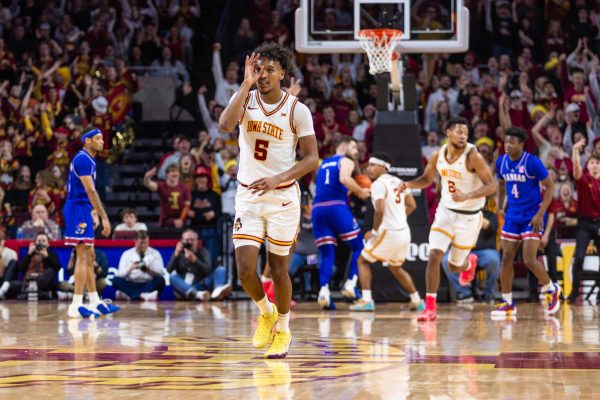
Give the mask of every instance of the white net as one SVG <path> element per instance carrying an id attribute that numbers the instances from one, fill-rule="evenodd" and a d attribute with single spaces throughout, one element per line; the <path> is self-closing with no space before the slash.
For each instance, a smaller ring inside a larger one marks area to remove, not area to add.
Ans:
<path id="1" fill-rule="evenodd" d="M 373 75 L 389 72 L 392 67 L 392 53 L 401 39 L 402 35 L 402 31 L 398 30 L 382 29 L 371 29 L 369 30 L 361 30 L 359 33 L 359 40 L 362 47 L 367 53 L 369 60 L 369 72 Z"/>

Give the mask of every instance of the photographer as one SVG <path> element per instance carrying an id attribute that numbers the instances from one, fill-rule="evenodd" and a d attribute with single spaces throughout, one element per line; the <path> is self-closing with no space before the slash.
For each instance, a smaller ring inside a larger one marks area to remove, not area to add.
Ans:
<path id="1" fill-rule="evenodd" d="M 108 274 L 109 265 L 108 264 L 108 260 L 104 252 L 96 247 L 94 247 L 94 254 L 93 265 L 96 281 L 96 286 L 98 294 L 102 294 L 107 284 L 105 279 Z M 71 276 L 73 275 L 77 259 L 77 255 L 75 249 L 73 249 L 71 256 L 67 265 L 67 274 Z M 73 280 L 68 280 L 58 282 L 58 290 L 64 292 L 74 292 Z"/>
<path id="2" fill-rule="evenodd" d="M 112 284 L 115 290 L 122 292 L 132 300 L 137 300 L 143 297 L 145 299 L 156 299 L 165 286 L 165 281 L 163 277 L 165 271 L 162 257 L 157 250 L 149 246 L 149 237 L 147 231 L 138 231 L 134 248 L 125 251 L 120 258 L 117 275 L 112 279 Z"/>
<path id="3" fill-rule="evenodd" d="M 227 297 L 231 292 L 231 285 L 226 282 L 226 267 L 220 266 L 212 270 L 210 255 L 207 249 L 199 246 L 197 233 L 193 229 L 188 229 L 183 232 L 181 241 L 179 242 L 171 259 L 168 264 L 168 272 L 171 273 L 171 283 L 176 293 L 189 299 L 206 300 L 210 299 L 221 300 Z M 212 289 L 212 293 L 208 292 Z"/>
<path id="4" fill-rule="evenodd" d="M 52 295 L 47 292 L 55 293 L 57 284 L 57 273 L 61 267 L 59 260 L 55 252 L 49 249 L 49 239 L 47 233 L 41 232 L 36 235 L 34 242 L 30 243 L 27 255 L 23 258 L 19 264 L 19 272 L 23 280 L 12 280 L 8 289 L 5 295 L 6 298 L 25 298 L 27 290 L 29 286 L 29 282 L 33 280 L 37 281 L 38 292 L 40 292 L 40 297 L 50 299 Z"/>

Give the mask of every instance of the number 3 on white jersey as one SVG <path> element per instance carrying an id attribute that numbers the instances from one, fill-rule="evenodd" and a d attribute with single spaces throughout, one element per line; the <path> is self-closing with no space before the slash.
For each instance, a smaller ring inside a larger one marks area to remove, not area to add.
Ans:
<path id="1" fill-rule="evenodd" d="M 514 183 L 511 191 L 511 192 L 514 198 L 519 198 L 519 193 L 517 187 L 516 183 L 515 185 Z"/>

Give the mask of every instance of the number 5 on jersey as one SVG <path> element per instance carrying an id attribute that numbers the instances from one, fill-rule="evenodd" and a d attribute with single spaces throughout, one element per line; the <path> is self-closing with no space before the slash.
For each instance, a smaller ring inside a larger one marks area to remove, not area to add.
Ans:
<path id="1" fill-rule="evenodd" d="M 260 161 L 265 161 L 267 158 L 268 153 L 269 141 L 265 140 L 257 139 L 255 143 L 254 156 L 254 158 Z"/>

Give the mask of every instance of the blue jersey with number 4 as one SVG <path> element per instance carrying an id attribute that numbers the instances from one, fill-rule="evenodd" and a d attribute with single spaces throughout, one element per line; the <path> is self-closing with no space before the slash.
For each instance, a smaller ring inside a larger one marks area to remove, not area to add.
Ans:
<path id="1" fill-rule="evenodd" d="M 522 211 L 538 208 L 542 201 L 540 182 L 547 178 L 548 174 L 547 170 L 539 158 L 524 151 L 520 158 L 514 161 L 506 154 L 499 157 L 496 163 L 497 178 L 506 182 L 507 202 L 507 209 L 513 211 L 517 210 Z"/>
<path id="2" fill-rule="evenodd" d="M 348 204 L 348 190 L 340 181 L 340 172 L 341 160 L 346 157 L 342 155 L 335 155 L 324 160 L 318 170 L 316 180 L 316 192 L 313 204 L 317 203 L 332 202 Z"/>

